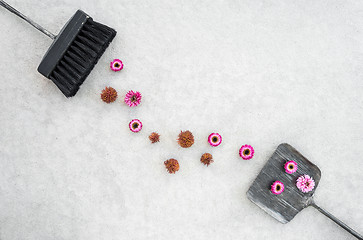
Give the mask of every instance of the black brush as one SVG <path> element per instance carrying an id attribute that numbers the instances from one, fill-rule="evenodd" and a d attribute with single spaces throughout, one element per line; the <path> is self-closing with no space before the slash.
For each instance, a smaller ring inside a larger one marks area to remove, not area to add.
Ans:
<path id="1" fill-rule="evenodd" d="M 79 9 L 70 20 L 65 25 L 57 36 L 51 33 L 18 11 L 2 0 L 0 0 L 0 5 L 26 21 L 49 37 L 54 41 L 43 58 L 38 68 L 40 73 L 53 81 L 66 97 L 71 97 L 75 95 L 79 89 L 80 85 L 82 84 L 117 33 L 114 29 L 96 22 L 88 15 Z"/>

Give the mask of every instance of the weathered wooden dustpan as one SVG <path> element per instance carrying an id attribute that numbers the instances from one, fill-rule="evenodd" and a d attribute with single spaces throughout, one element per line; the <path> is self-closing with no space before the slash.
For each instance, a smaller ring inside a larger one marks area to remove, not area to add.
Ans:
<path id="1" fill-rule="evenodd" d="M 359 239 L 363 239 L 362 235 L 358 233 L 329 213 L 315 204 L 313 197 L 315 191 L 319 184 L 321 176 L 321 172 L 319 168 L 308 160 L 290 145 L 285 143 L 279 145 L 275 152 L 262 169 L 247 192 L 247 195 L 249 199 L 273 217 L 282 223 L 286 223 L 292 220 L 295 216 L 295 215 L 308 206 L 313 206 L 346 230 Z M 305 174 L 311 176 L 315 181 L 315 187 L 310 193 L 304 193 L 300 191 L 295 184 L 298 177 Z M 280 181 L 284 184 L 285 188 L 284 192 L 282 194 L 278 195 L 273 194 L 270 190 L 272 183 L 277 180 Z M 298 165 L 298 170 L 292 174 L 288 174 L 285 172 L 284 165 L 289 159 L 295 161 Z"/>

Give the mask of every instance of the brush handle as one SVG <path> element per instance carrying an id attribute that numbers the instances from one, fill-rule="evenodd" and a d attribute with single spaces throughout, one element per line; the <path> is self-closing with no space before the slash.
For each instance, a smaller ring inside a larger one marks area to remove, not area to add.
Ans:
<path id="1" fill-rule="evenodd" d="M 54 40 L 56 37 L 57 36 L 53 34 L 30 19 L 5 2 L 6 1 L 0 0 L 0 5 L 7 9 L 8 10 L 21 18 L 30 24 L 43 33 L 49 37 Z"/>
<path id="2" fill-rule="evenodd" d="M 343 222 L 341 221 L 337 218 L 331 214 L 327 211 L 315 204 L 315 202 L 312 202 L 309 204 L 318 210 L 326 216 L 332 220 L 347 231 L 358 239 L 363 240 L 363 236 L 359 234 L 359 233 L 355 231 Z"/>

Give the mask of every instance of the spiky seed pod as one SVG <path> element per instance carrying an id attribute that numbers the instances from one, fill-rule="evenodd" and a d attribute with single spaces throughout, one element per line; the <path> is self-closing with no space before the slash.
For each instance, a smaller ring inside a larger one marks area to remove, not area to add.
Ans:
<path id="1" fill-rule="evenodd" d="M 101 98 L 102 100 L 107 103 L 110 103 L 115 101 L 117 97 L 117 92 L 114 88 L 110 87 L 106 87 L 103 91 L 102 89 Z"/>
<path id="2" fill-rule="evenodd" d="M 180 135 L 179 133 L 179 138 L 177 140 L 179 145 L 184 148 L 188 148 L 192 146 L 194 142 L 194 138 L 193 134 L 189 131 L 188 130 L 186 131 L 181 131 Z"/>
<path id="3" fill-rule="evenodd" d="M 179 164 L 177 160 L 175 159 L 170 159 L 166 161 L 164 161 L 164 164 L 167 170 L 170 174 L 174 173 L 179 170 Z"/>
<path id="4" fill-rule="evenodd" d="M 210 165 L 213 161 L 214 163 L 212 155 L 209 153 L 204 153 L 201 157 L 200 161 L 205 165 L 209 166 L 209 163 Z"/>
<path id="5" fill-rule="evenodd" d="M 155 143 L 160 141 L 160 135 L 158 133 L 154 132 L 152 132 L 149 137 L 149 138 L 151 142 L 151 143 Z"/>

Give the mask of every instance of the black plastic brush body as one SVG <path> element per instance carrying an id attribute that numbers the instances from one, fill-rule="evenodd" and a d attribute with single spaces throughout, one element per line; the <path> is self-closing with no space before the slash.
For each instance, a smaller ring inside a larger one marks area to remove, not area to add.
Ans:
<path id="1" fill-rule="evenodd" d="M 88 15 L 79 9 L 62 29 L 58 35 L 53 34 L 30 19 L 2 0 L 0 0 L 0 5 L 20 17 L 52 39 L 54 40 L 38 67 L 38 71 L 43 75 L 53 81 L 66 97 L 71 97 L 76 94 L 80 86 L 85 80 L 116 34 L 115 30 L 102 24 L 96 22 Z"/>

